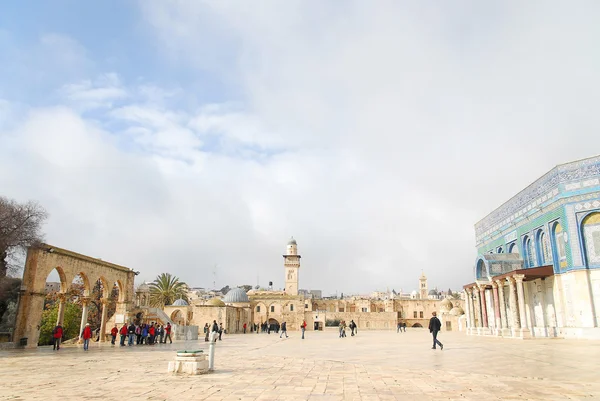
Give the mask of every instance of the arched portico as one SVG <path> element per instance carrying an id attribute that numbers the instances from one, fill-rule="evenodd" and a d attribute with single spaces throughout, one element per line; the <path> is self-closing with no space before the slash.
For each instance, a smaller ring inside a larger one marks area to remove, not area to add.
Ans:
<path id="1" fill-rule="evenodd" d="M 78 274 L 83 280 L 84 290 L 82 325 L 87 321 L 87 305 L 91 290 L 90 283 L 95 283 L 99 280 L 103 283 L 104 289 L 103 299 L 107 299 L 115 283 L 119 283 L 119 298 L 115 314 L 122 316 L 121 320 L 125 321 L 129 318 L 128 313 L 133 304 L 133 286 L 135 274 L 131 269 L 118 265 L 45 244 L 28 248 L 27 256 L 20 293 L 14 339 L 18 341 L 23 338 L 27 338 L 28 347 L 37 347 L 40 332 L 39 328 L 44 304 L 46 279 L 52 270 L 57 270 L 60 280 L 60 293 L 65 294 L 70 284 Z M 101 340 L 104 340 L 106 332 L 106 311 L 104 306 L 101 327 Z M 60 302 L 58 321 L 62 321 L 61 311 L 64 311 L 64 296 Z"/>
<path id="2" fill-rule="evenodd" d="M 481 254 L 477 259 L 476 261 L 474 274 L 477 280 L 487 280 L 489 277 L 489 266 L 487 261 Z"/>

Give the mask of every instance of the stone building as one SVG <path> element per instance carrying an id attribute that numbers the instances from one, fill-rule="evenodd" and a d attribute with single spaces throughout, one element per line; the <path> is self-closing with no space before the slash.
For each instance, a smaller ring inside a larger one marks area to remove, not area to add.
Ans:
<path id="1" fill-rule="evenodd" d="M 437 311 L 442 319 L 445 330 L 459 330 L 459 318 L 463 315 L 462 300 L 450 300 L 442 299 L 437 291 L 431 296 L 427 290 L 427 278 L 423 273 L 419 279 L 420 294 L 413 298 L 401 297 L 391 293 L 376 298 L 359 296 L 342 299 L 321 299 L 308 292 L 299 290 L 300 257 L 298 253 L 297 242 L 293 237 L 287 244 L 284 259 L 284 275 L 285 289 L 281 291 L 256 289 L 246 292 L 240 288 L 231 289 L 223 298 L 195 299 L 188 305 L 177 301 L 172 305 L 164 306 L 163 315 L 146 307 L 147 316 L 162 322 L 167 318 L 173 323 L 198 326 L 201 330 L 207 322 L 210 326 L 214 319 L 223 325 L 229 333 L 241 333 L 245 323 L 250 331 L 251 325 L 267 322 L 272 325 L 280 324 L 285 321 L 289 330 L 297 330 L 305 320 L 309 329 L 321 330 L 328 324 L 342 320 L 349 322 L 353 319 L 360 329 L 395 329 L 399 321 L 405 322 L 409 327 L 426 327 L 433 311 Z M 143 308 L 142 301 L 148 296 L 139 291 L 136 295 L 136 304 Z"/>
<path id="2" fill-rule="evenodd" d="M 466 302 L 468 333 L 474 334 L 524 338 L 531 337 L 555 337 L 600 338 L 599 322 L 600 318 L 600 156 L 585 159 L 557 166 L 478 222 L 475 226 L 478 254 L 474 267 L 475 282 L 464 286 Z"/>

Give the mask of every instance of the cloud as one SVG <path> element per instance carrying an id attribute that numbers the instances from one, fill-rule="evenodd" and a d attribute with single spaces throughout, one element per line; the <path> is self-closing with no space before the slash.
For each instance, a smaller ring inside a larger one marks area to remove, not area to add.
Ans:
<path id="1" fill-rule="evenodd" d="M 119 77 L 116 73 L 110 73 L 100 77 L 94 81 L 88 80 L 83 80 L 77 83 L 70 83 L 63 86 L 61 92 L 66 99 L 77 107 L 84 109 L 112 108 L 114 101 L 122 99 L 128 96 L 126 89 L 122 87 Z"/>
<path id="2" fill-rule="evenodd" d="M 211 286 L 213 266 L 218 265 L 217 285 L 255 284 L 257 278 L 283 286 L 282 252 L 289 235 L 297 238 L 302 259 L 301 287 L 348 293 L 390 288 L 411 291 L 423 270 L 433 286 L 457 288 L 473 279 L 474 223 L 557 163 L 589 156 L 590 149 L 600 149 L 600 137 L 594 131 L 600 121 L 592 106 L 600 101 L 599 51 L 592 41 L 599 35 L 595 2 L 566 13 L 555 4 L 467 3 L 460 5 L 409 5 L 385 0 L 375 8 L 360 2 L 349 2 L 343 7 L 292 1 L 255 3 L 166 1 L 139 3 L 141 19 L 169 73 L 182 76 L 175 86 L 125 76 L 117 69 L 103 75 L 88 66 L 96 56 L 73 40 L 45 37 L 40 45 L 64 50 L 67 74 L 52 75 L 55 98 L 26 106 L 8 96 L 0 112 L 11 120 L 0 128 L 0 185 L 9 197 L 38 199 L 52 213 L 47 228 L 49 242 L 141 270 L 143 280 L 168 270 L 193 285 Z M 227 85 L 223 93 L 193 92 L 210 75 Z"/>
<path id="3" fill-rule="evenodd" d="M 232 2 L 168 2 L 139 4 L 164 48 L 180 62 L 214 72 L 222 68 L 243 93 L 242 103 L 259 125 L 260 135 L 250 136 L 258 145 L 286 144 L 295 154 L 281 156 L 290 160 L 290 184 L 279 191 L 292 194 L 297 181 L 305 184 L 303 193 L 294 193 L 302 202 L 279 199 L 293 210 L 282 223 L 301 231 L 309 240 L 320 232 L 330 233 L 313 252 L 315 271 L 324 272 L 327 282 L 343 275 L 355 290 L 361 283 L 382 287 L 385 275 L 409 288 L 423 268 L 436 284 L 456 286 L 469 280 L 474 256 L 473 223 L 559 162 L 590 156 L 589 149 L 600 148 L 595 130 L 600 120 L 588 107 L 598 103 L 600 80 L 595 72 L 600 66 L 600 53 L 592 40 L 600 35 L 600 27 L 594 22 L 600 13 L 598 5 L 591 2 L 566 14 L 559 3 L 532 3 L 526 7 L 508 3 L 448 5 L 408 5 L 390 1 L 371 7 L 360 2 L 348 2 L 343 9 L 325 4 L 318 7 L 301 2 L 264 2 L 258 7 Z M 311 226 L 311 218 L 321 211 L 327 211 L 326 218 Z M 352 169 L 345 171 L 334 168 L 342 160 L 349 160 Z M 226 66 L 203 54 L 227 56 Z M 310 277 L 310 285 L 320 285 L 316 274 Z M 197 123 L 209 127 L 214 119 Z M 217 46 L 227 49 L 219 53 L 213 51 Z M 274 213 L 277 201 L 267 209 Z"/>

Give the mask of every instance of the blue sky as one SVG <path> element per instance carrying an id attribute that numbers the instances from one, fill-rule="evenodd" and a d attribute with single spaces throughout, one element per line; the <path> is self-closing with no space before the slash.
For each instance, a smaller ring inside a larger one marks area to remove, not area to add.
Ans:
<path id="1" fill-rule="evenodd" d="M 473 224 L 557 164 L 590 156 L 600 147 L 599 118 L 593 106 L 600 103 L 599 5 L 591 1 L 566 11 L 562 2 L 463 2 L 459 4 L 380 2 L 376 8 L 362 1 L 348 1 L 343 9 L 330 2 L 161 1 L 68 1 L 4 2 L 0 7 L 0 185 L 3 195 L 19 200 L 36 199 L 48 209 L 47 242 L 141 270 L 140 279 L 148 280 L 168 270 L 196 287 L 211 284 L 213 267 L 219 264 L 218 285 L 255 284 L 256 277 L 282 285 L 281 254 L 290 235 L 297 239 L 303 262 L 300 287 L 348 294 L 391 288 L 411 292 L 423 270 L 433 286 L 458 288 L 471 280 L 475 256 Z"/>

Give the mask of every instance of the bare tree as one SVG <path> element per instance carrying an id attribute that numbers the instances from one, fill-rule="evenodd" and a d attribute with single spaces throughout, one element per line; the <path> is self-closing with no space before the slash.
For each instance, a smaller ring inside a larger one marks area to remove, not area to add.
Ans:
<path id="1" fill-rule="evenodd" d="M 15 263 L 17 256 L 27 249 L 27 247 L 35 245 L 43 241 L 43 237 L 41 231 L 41 227 L 48 215 L 45 209 L 38 203 L 34 201 L 29 201 L 22 204 L 12 199 L 0 196 L 0 279 L 6 276 L 8 272 L 17 272 L 19 268 Z"/>

